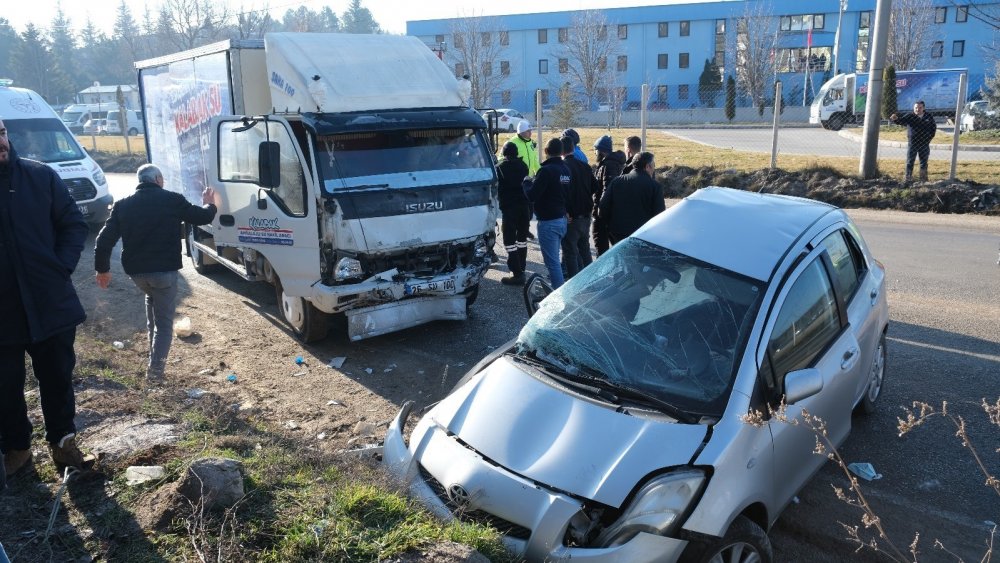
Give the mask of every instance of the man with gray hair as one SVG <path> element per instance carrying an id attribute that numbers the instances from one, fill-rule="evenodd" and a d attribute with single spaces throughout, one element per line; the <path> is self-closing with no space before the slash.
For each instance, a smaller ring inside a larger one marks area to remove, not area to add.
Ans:
<path id="1" fill-rule="evenodd" d="M 125 272 L 145 295 L 149 349 L 149 362 L 145 377 L 152 383 L 160 383 L 165 375 L 165 366 L 171 344 L 173 322 L 176 306 L 178 270 L 182 267 L 181 254 L 182 221 L 192 225 L 202 225 L 212 222 L 217 211 L 214 201 L 214 190 L 206 187 L 202 195 L 203 207 L 189 203 L 182 194 L 163 189 L 164 179 L 160 169 L 151 163 L 140 167 L 137 172 L 139 184 L 135 193 L 115 203 L 107 221 L 97 237 L 95 248 L 96 284 L 103 289 L 108 287 L 111 281 L 110 262 L 112 249 L 120 238 L 122 242 L 121 264 Z"/>

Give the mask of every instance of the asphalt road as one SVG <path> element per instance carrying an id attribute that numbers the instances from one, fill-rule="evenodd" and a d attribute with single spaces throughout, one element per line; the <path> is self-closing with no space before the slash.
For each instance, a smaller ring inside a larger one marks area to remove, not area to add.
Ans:
<path id="1" fill-rule="evenodd" d="M 1000 475 L 1000 430 L 990 425 L 980 403 L 983 397 L 995 403 L 1000 397 L 1000 266 L 996 265 L 1000 231 L 1000 218 L 858 210 L 851 213 L 878 259 L 886 264 L 891 318 L 887 380 L 880 411 L 871 417 L 855 416 L 851 435 L 840 450 L 846 462 L 870 462 L 884 478 L 862 485 L 862 490 L 884 522 L 894 542 L 905 552 L 915 532 L 920 532 L 922 561 L 945 560 L 931 545 L 936 538 L 967 561 L 981 560 L 988 536 L 987 521 L 1000 522 L 1000 498 L 983 484 L 985 479 L 947 420 L 938 418 L 904 438 L 897 437 L 896 418 L 904 414 L 900 408 L 920 399 L 937 406 L 947 400 L 950 412 L 963 417 L 974 446 L 993 475 Z M 419 408 L 442 398 L 462 374 L 486 354 L 513 338 L 527 319 L 520 290 L 498 283 L 506 271 L 500 263 L 488 272 L 468 322 L 440 322 L 350 344 L 340 331 L 308 349 L 319 359 L 346 355 L 354 365 L 375 366 L 374 375 L 357 374 L 354 378 L 396 406 L 411 398 Z M 847 478 L 830 462 L 780 516 L 771 534 L 778 561 L 879 561 L 867 551 L 856 555 L 841 523 L 861 526 L 859 512 L 836 498 L 831 486 L 847 487 Z M 398 390 L 379 367 L 393 364 L 426 376 L 423 386 Z M 270 288 L 222 274 L 213 279 L 260 300 L 267 300 Z M 134 187 L 133 175 L 110 175 L 114 195 L 126 194 Z M 529 270 L 544 271 L 536 243 L 529 244 Z M 233 308 L 245 307 L 246 295 L 234 294 Z M 188 266 L 183 275 L 196 276 Z"/>
<path id="2" fill-rule="evenodd" d="M 784 128 L 779 131 L 778 143 L 779 159 L 781 154 L 797 155 L 859 157 L 862 143 L 840 136 L 837 132 L 825 130 L 817 126 L 813 128 Z M 724 128 L 711 128 L 709 129 L 666 129 L 662 131 L 679 138 L 706 145 L 743 151 L 771 153 L 772 130 L 763 128 L 732 129 Z M 980 161 L 1000 161 L 1000 152 L 967 151 L 959 150 L 959 161 L 971 160 Z M 878 153 L 880 159 L 905 159 L 907 149 L 901 148 L 880 146 Z M 932 149 L 930 153 L 930 159 L 950 161 L 951 151 Z M 949 143 L 951 138 L 939 132 L 934 142 L 945 144 Z M 861 136 L 861 128 L 850 130 Z"/>

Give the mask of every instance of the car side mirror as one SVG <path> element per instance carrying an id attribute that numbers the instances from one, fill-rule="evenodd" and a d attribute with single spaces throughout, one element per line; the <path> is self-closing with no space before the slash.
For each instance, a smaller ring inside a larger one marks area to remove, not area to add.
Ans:
<path id="1" fill-rule="evenodd" d="M 785 378 L 785 396 L 786 404 L 792 405 L 800 401 L 815 395 L 823 389 L 823 378 L 821 372 L 817 369 L 811 368 L 789 372 Z"/>
<path id="2" fill-rule="evenodd" d="M 537 273 L 533 273 L 528 278 L 523 288 L 524 301 L 530 318 L 539 308 L 541 303 L 553 290 L 551 286 L 545 281 L 541 275 Z"/>
<path id="3" fill-rule="evenodd" d="M 277 188 L 280 184 L 280 147 L 279 143 L 271 141 L 263 141 L 259 144 L 258 159 L 258 171 L 259 185 L 264 188 Z"/>

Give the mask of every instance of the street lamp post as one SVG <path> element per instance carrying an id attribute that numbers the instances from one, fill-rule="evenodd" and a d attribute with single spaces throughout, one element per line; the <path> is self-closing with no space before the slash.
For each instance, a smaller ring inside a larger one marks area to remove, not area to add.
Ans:
<path id="1" fill-rule="evenodd" d="M 833 56 L 834 72 L 836 74 L 840 73 L 839 62 L 840 38 L 841 36 L 842 20 L 844 12 L 847 8 L 847 4 L 848 0 L 840 0 L 840 3 L 837 28 L 835 35 Z"/>

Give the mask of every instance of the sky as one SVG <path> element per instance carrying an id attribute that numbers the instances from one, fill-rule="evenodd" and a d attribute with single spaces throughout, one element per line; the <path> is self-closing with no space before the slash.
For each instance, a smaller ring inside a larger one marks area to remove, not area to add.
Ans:
<path id="1" fill-rule="evenodd" d="M 515 14 L 631 6 L 644 6 L 699 2 L 704 0 L 550 0 L 532 0 L 362 0 L 362 6 L 367 7 L 384 30 L 393 33 L 405 33 L 407 21 L 469 16 Z M 47 29 L 59 3 L 76 31 L 82 28 L 89 16 L 98 28 L 110 36 L 119 0 L 32 0 L 28 2 L 9 1 L 0 16 L 7 18 L 16 30 L 22 31 L 29 22 Z M 316 12 L 328 5 L 339 17 L 350 4 L 349 0 L 308 0 L 304 1 L 280 0 L 228 0 L 231 7 L 243 6 L 247 10 L 269 7 L 272 15 L 278 17 L 289 9 L 305 6 Z M 126 0 L 135 18 L 140 19 L 148 4 L 151 12 L 155 13 L 164 0 Z"/>

